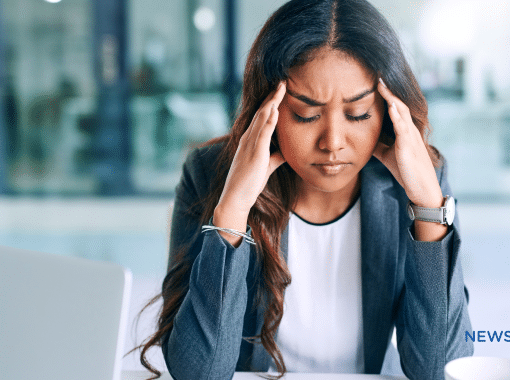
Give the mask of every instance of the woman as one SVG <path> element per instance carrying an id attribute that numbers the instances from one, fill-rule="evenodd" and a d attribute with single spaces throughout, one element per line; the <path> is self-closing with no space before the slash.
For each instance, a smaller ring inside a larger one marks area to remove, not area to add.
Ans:
<path id="1" fill-rule="evenodd" d="M 463 339 L 464 331 L 471 329 L 459 256 L 460 241 L 457 218 L 450 227 L 444 220 L 430 221 L 419 213 L 444 206 L 445 197 L 453 195 L 446 179 L 446 162 L 427 141 L 428 123 L 426 102 L 400 48 L 397 38 L 383 17 L 366 0 L 292 0 L 276 11 L 265 24 L 252 47 L 247 62 L 240 113 L 230 133 L 192 152 L 184 165 L 182 178 L 177 188 L 172 223 L 169 269 L 162 290 L 164 304 L 159 321 L 159 329 L 142 348 L 142 363 L 151 369 L 144 356 L 148 348 L 160 344 L 169 370 L 174 379 L 230 379 L 235 371 L 266 371 L 351 372 L 380 373 L 394 326 L 403 370 L 410 379 L 441 379 L 446 361 L 473 354 L 473 345 Z M 406 209 L 410 200 L 417 217 L 425 220 L 411 220 Z"/>

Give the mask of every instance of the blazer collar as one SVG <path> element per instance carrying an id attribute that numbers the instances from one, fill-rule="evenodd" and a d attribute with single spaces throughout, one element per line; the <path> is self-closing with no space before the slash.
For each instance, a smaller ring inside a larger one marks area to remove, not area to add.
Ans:
<path id="1" fill-rule="evenodd" d="M 365 373 L 379 373 L 383 362 L 388 342 L 391 337 L 393 323 L 392 319 L 393 297 L 397 259 L 399 239 L 399 204 L 397 198 L 397 183 L 386 169 L 377 159 L 373 157 L 361 171 L 361 193 L 360 197 L 361 227 L 361 261 L 362 301 L 364 357 Z M 253 368 L 259 371 L 268 371 L 271 359 L 261 344 L 255 344 L 252 359 Z M 283 257 L 287 261 L 288 249 L 288 224 L 282 234 L 281 243 L 281 250 Z M 263 311 L 260 307 L 257 313 L 257 333 L 259 333 L 263 322 Z"/>

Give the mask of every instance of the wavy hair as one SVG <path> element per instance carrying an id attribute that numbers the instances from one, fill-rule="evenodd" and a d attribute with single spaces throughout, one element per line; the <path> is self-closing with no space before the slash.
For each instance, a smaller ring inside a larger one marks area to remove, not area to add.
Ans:
<path id="1" fill-rule="evenodd" d="M 243 79 L 242 99 L 238 111 L 238 115 L 230 132 L 226 135 L 206 142 L 204 146 L 222 142 L 223 146 L 219 155 L 217 173 L 208 196 L 195 204 L 191 211 L 204 224 L 212 216 L 223 189 L 227 175 L 242 136 L 263 101 L 279 82 L 288 78 L 289 69 L 313 60 L 318 49 L 325 47 L 343 52 L 356 59 L 374 75 L 383 77 L 388 88 L 408 106 L 413 122 L 421 134 L 433 163 L 437 167 L 440 163 L 440 153 L 427 142 L 430 131 L 427 103 L 405 58 L 397 36 L 383 16 L 367 0 L 291 0 L 271 15 L 262 28 L 252 46 L 248 56 Z M 281 378 L 287 370 L 275 340 L 275 334 L 282 319 L 284 291 L 291 281 L 290 273 L 280 251 L 281 236 L 297 199 L 296 184 L 296 173 L 285 162 L 270 177 L 267 184 L 249 213 L 248 222 L 252 229 L 252 235 L 256 242 L 256 261 L 261 273 L 257 296 L 258 307 L 264 307 L 264 321 L 260 335 L 247 340 L 256 344 L 262 344 L 272 358 Z M 153 298 L 141 312 L 163 297 L 163 306 L 159 315 L 157 331 L 134 349 L 141 349 L 141 363 L 158 378 L 161 374 L 147 362 L 146 353 L 151 347 L 160 345 L 172 330 L 174 318 L 187 292 L 192 262 L 186 255 L 193 243 L 193 239 L 171 254 L 168 273 L 161 294 Z M 390 145 L 395 139 L 392 123 L 386 108 L 380 139 Z M 271 153 L 279 148 L 275 133 L 272 138 Z"/>

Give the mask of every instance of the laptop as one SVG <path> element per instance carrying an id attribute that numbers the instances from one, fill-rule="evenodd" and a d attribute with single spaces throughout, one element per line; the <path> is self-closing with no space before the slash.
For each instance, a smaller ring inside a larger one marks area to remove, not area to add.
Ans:
<path id="1" fill-rule="evenodd" d="M 0 379 L 19 380 L 23 379 L 52 380 L 120 380 L 125 333 L 127 325 L 132 276 L 129 270 L 115 264 L 0 246 Z"/>

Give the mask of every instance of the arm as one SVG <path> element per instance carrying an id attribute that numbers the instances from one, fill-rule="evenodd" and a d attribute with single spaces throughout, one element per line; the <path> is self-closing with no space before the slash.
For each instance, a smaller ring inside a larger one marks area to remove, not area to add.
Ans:
<path id="1" fill-rule="evenodd" d="M 247 300 L 246 276 L 248 269 L 250 253 L 249 244 L 243 240 L 236 249 L 215 231 L 199 234 L 191 248 L 186 254 L 186 258 L 192 265 L 182 281 L 189 279 L 187 292 L 174 320 L 173 328 L 162 342 L 163 354 L 170 373 L 174 379 L 225 379 L 232 378 L 238 358 L 242 337 L 243 321 Z M 196 149 L 188 158 L 184 166 L 180 183 L 177 187 L 172 222 L 170 249 L 169 272 L 165 281 L 174 274 L 172 270 L 176 252 L 201 229 L 199 212 L 191 212 L 191 205 L 200 197 L 204 196 L 203 191 L 207 191 L 206 174 L 202 169 L 199 154 Z"/>
<path id="2" fill-rule="evenodd" d="M 397 340 L 403 371 L 411 380 L 420 379 L 444 379 L 444 367 L 446 363 L 458 357 L 473 355 L 473 344 L 464 340 L 465 331 L 471 329 L 467 305 L 468 301 L 468 292 L 464 285 L 460 257 L 460 244 L 458 214 L 443 240 L 432 242 L 416 241 L 411 234 L 412 227 L 406 231 L 408 236 L 407 252 L 405 266 L 405 284 L 399 302 L 397 314 Z M 446 177 L 446 162 L 437 175 L 443 194 L 453 195 Z"/>
<path id="3" fill-rule="evenodd" d="M 191 253 L 192 266 L 187 293 L 174 319 L 174 323 L 167 342 L 163 342 L 165 360 L 170 372 L 177 380 L 192 379 L 224 379 L 232 377 L 238 360 L 242 341 L 243 323 L 248 299 L 247 278 L 250 259 L 250 250 L 246 240 L 231 239 L 227 234 L 222 238 L 216 230 L 204 235 L 202 243 L 196 243 Z M 240 139 L 214 213 L 216 226 L 242 230 L 246 228 L 249 212 L 266 185 L 269 177 L 285 160 L 280 151 L 270 153 L 270 143 L 278 118 L 278 107 L 284 96 L 287 87 L 281 81 L 277 88 L 267 96 Z M 197 217 L 202 212 L 188 213 L 194 200 L 206 198 L 209 191 L 207 178 L 212 170 L 193 170 L 202 166 L 196 154 L 185 165 L 182 179 L 176 191 L 176 202 L 173 217 L 172 239 L 182 239 L 197 235 L 201 227 Z M 173 255 L 179 244 L 172 240 L 171 251 Z M 171 275 L 175 265 L 171 265 L 167 278 L 176 279 Z M 204 158 L 204 164 L 211 164 L 210 159 Z M 247 233 L 251 234 L 249 227 Z"/>

